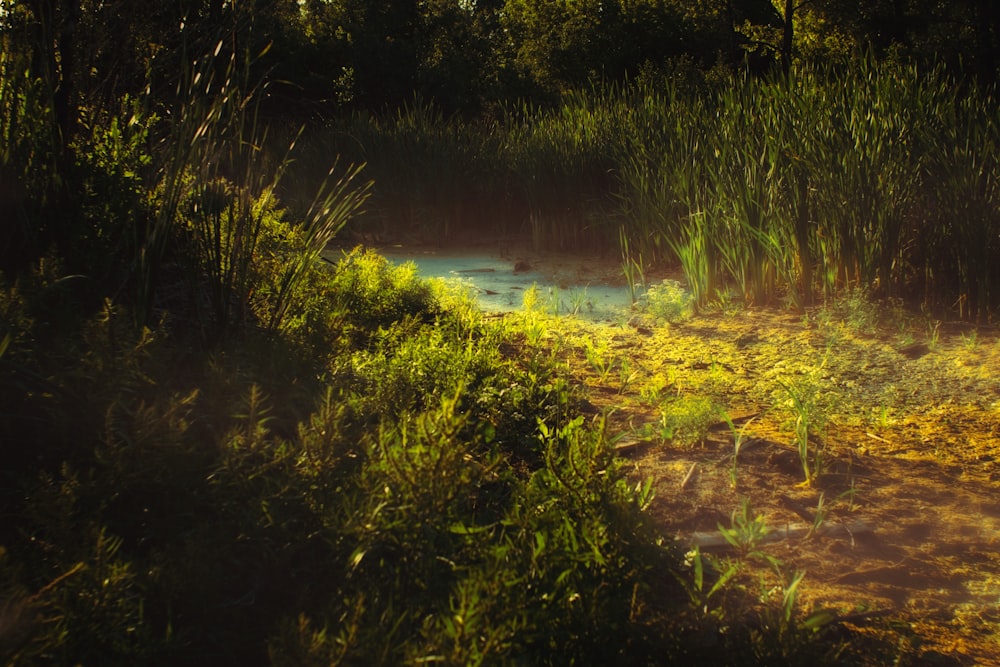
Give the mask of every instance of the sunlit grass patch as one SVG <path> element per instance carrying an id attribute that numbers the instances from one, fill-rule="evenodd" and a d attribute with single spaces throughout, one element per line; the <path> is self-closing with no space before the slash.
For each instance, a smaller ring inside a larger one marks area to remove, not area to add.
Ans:
<path id="1" fill-rule="evenodd" d="M 669 323 L 678 323 L 691 316 L 695 298 L 675 280 L 665 279 L 659 283 L 650 286 L 644 297 L 645 305 L 649 313 L 655 317 Z"/>
<path id="2" fill-rule="evenodd" d="M 687 395 L 663 402 L 660 407 L 659 424 L 661 437 L 681 447 L 692 447 L 701 443 L 708 436 L 709 428 L 721 420 L 720 406 L 710 398 L 698 395 Z"/>

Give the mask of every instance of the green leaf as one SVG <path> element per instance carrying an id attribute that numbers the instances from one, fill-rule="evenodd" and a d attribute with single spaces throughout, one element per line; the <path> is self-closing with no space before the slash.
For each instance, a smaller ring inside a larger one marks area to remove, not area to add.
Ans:
<path id="1" fill-rule="evenodd" d="M 802 621 L 802 626 L 807 629 L 815 632 L 837 621 L 838 615 L 834 610 L 826 609 L 821 609 L 814 612 Z"/>
<path id="2" fill-rule="evenodd" d="M 491 526 L 475 526 L 477 525 L 470 526 L 460 522 L 451 524 L 448 528 L 448 531 L 453 534 L 468 535 L 480 534 L 489 530 Z"/>
<path id="3" fill-rule="evenodd" d="M 726 571 L 722 573 L 718 579 L 706 595 L 706 600 L 710 599 L 713 595 L 724 588 L 727 584 L 737 573 L 739 569 L 738 564 L 734 563 L 728 567 Z"/>
<path id="4" fill-rule="evenodd" d="M 366 555 L 368 551 L 363 547 L 358 547 L 352 554 L 349 560 L 349 563 L 352 570 L 357 568 Z"/>

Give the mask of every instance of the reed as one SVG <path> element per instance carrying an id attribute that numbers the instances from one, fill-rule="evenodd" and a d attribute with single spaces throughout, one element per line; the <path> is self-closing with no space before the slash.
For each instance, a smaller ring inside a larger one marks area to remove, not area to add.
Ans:
<path id="1" fill-rule="evenodd" d="M 671 252 L 671 239 L 683 238 L 686 218 L 700 210 L 705 197 L 704 127 L 708 117 L 708 110 L 702 98 L 684 94 L 670 86 L 660 89 L 645 83 L 630 96 L 622 96 L 616 103 L 623 108 L 621 141 L 616 145 L 615 172 L 618 183 L 617 193 L 621 217 L 635 247 L 652 260 L 662 259 Z"/>
<path id="2" fill-rule="evenodd" d="M 715 246 L 712 241 L 710 229 L 704 212 L 691 213 L 682 225 L 677 239 L 667 238 L 668 242 L 676 254 L 688 283 L 692 296 L 695 310 L 707 304 L 708 300 L 716 291 L 719 280 L 718 275 L 719 267 L 715 257 Z"/>
<path id="3" fill-rule="evenodd" d="M 508 137 L 503 158 L 514 191 L 520 195 L 532 240 L 536 247 L 577 248 L 613 240 L 617 230 L 603 213 L 607 205 L 613 163 L 610 156 L 615 134 L 614 107 L 610 95 L 596 89 L 587 94 L 575 93 L 568 96 L 561 107 L 555 110 L 524 105 L 509 114 L 505 129 Z"/>
<path id="4" fill-rule="evenodd" d="M 776 294 L 777 266 L 785 262 L 785 246 L 778 241 L 784 221 L 779 214 L 783 173 L 779 148 L 775 138 L 780 120 L 778 110 L 772 102 L 774 89 L 744 79 L 725 89 L 719 95 L 714 149 L 709 156 L 708 191 L 713 194 L 703 203 L 717 223 L 713 238 L 727 275 L 737 283 L 747 303 L 768 304 Z"/>
<path id="5" fill-rule="evenodd" d="M 997 107 L 989 91 L 960 86 L 937 70 L 921 73 L 910 67 L 865 60 L 849 73 L 803 65 L 790 78 L 752 79 L 737 74 L 718 90 L 681 95 L 667 88 L 646 91 L 633 108 L 617 166 L 619 211 L 631 247 L 670 248 L 701 307 L 724 282 L 734 282 L 747 303 L 770 303 L 782 297 L 801 309 L 820 292 L 828 297 L 859 286 L 883 296 L 910 294 L 923 287 L 926 302 L 936 290 L 948 291 L 946 266 L 959 266 L 957 285 L 949 286 L 962 316 L 990 317 L 997 277 L 986 260 L 998 250 L 991 229 L 997 214 Z"/>
<path id="6" fill-rule="evenodd" d="M 866 58 L 849 70 L 803 64 L 787 77 L 754 77 L 738 72 L 714 87 L 647 78 L 621 86 L 600 86 L 565 94 L 557 108 L 525 104 L 500 107 L 487 119 L 446 118 L 429 103 L 416 102 L 396 112 L 358 116 L 309 137 L 317 154 L 341 154 L 354 162 L 366 162 L 375 185 L 365 219 L 394 236 L 419 234 L 436 240 L 454 237 L 459 230 L 530 239 L 538 247 L 605 249 L 617 241 L 626 265 L 641 256 L 646 268 L 679 262 L 699 308 L 707 305 L 720 289 L 732 289 L 750 304 L 790 303 L 798 309 L 857 287 L 882 297 L 923 295 L 925 302 L 955 304 L 960 316 L 988 319 L 998 304 L 995 285 L 1000 278 L 989 260 L 999 249 L 993 229 L 998 213 L 998 122 L 994 92 L 952 80 L 938 70 L 925 71 Z"/>
<path id="7" fill-rule="evenodd" d="M 1000 237 L 996 232 L 1000 223 L 1000 107 L 993 91 L 984 91 L 974 88 L 964 91 L 952 85 L 935 96 L 932 120 L 925 125 L 920 144 L 926 157 L 921 206 L 929 212 L 927 229 L 919 240 L 923 267 L 928 291 L 938 279 L 952 282 L 943 286 L 949 292 L 960 317 L 988 321 L 997 305 L 997 287 L 1000 283 L 1000 271 L 996 259 L 1000 254 Z M 932 299 L 932 294 L 925 294 L 925 302 Z"/>
<path id="8" fill-rule="evenodd" d="M 839 278 L 836 286 L 868 287 L 877 284 L 888 294 L 897 291 L 901 281 L 904 221 L 910 213 L 920 185 L 920 166 L 913 148 L 914 127 L 920 120 L 916 115 L 924 89 L 914 70 L 900 67 L 878 66 L 862 60 L 843 86 L 836 86 L 833 79 L 823 85 L 821 97 L 814 101 L 824 105 L 828 115 L 804 146 L 815 189 L 815 207 L 820 229 L 836 243 L 834 260 Z"/>
<path id="9" fill-rule="evenodd" d="M 364 165 L 351 165 L 341 173 L 336 162 L 327 173 L 327 177 L 321 185 L 302 223 L 302 244 L 286 257 L 277 290 L 272 301 L 268 328 L 279 329 L 288 314 L 297 290 L 334 237 L 360 210 L 369 195 L 372 181 L 360 182 L 360 175 Z"/>

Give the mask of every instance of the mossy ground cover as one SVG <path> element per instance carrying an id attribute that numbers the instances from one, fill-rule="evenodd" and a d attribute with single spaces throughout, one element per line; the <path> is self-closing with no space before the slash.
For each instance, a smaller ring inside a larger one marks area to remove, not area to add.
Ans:
<path id="1" fill-rule="evenodd" d="M 636 480 L 650 478 L 655 496 L 649 510 L 664 535 L 687 548 L 700 542 L 720 573 L 736 567 L 729 584 L 778 603 L 792 573 L 806 573 L 797 589 L 801 614 L 828 609 L 855 638 L 871 635 L 896 646 L 898 664 L 996 664 L 1000 649 L 1000 556 L 996 555 L 1000 524 L 1000 341 L 995 328 L 946 323 L 855 293 L 802 312 L 717 305 L 667 322 L 641 309 L 616 321 L 596 322 L 531 314 L 508 315 L 525 319 L 586 395 L 592 411 L 604 413 L 618 435 L 617 446 Z"/>

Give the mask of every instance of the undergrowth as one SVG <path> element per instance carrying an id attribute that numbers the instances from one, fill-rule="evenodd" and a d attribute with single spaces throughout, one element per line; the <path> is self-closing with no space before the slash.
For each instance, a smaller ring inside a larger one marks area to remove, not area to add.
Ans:
<path id="1" fill-rule="evenodd" d="M 584 404 L 545 334 L 543 313 L 533 312 L 522 320 L 486 319 L 457 286 L 419 281 L 414 270 L 360 249 L 324 262 L 320 252 L 368 199 L 358 165 L 329 170 L 311 207 L 289 214 L 280 197 L 289 154 L 272 163 L 262 153 L 268 135 L 253 103 L 260 90 L 245 80 L 244 54 L 223 37 L 213 54 L 184 64 L 175 106 L 160 116 L 140 100 L 123 102 L 121 113 L 88 115 L 88 135 L 65 147 L 74 168 L 44 163 L 51 130 L 34 112 L 44 97 L 28 80 L 5 77 L 0 87 L 3 128 L 28 127 L 0 158 L 23 187 L 40 183 L 39 196 L 19 207 L 20 220 L 46 251 L 6 265 L 0 284 L 0 656 L 8 665 L 261 664 L 654 664 L 694 658 L 726 664 L 754 654 L 803 664 L 828 649 L 819 630 L 797 626 L 794 605 L 764 605 L 708 567 L 694 570 L 646 519 L 651 485 L 630 481 L 604 417 L 580 417 Z M 653 308 L 668 321 L 683 316 L 688 302 L 666 284 L 653 293 Z M 714 579 L 727 595 L 710 613 L 683 594 Z M 704 406 L 693 417 L 671 417 L 666 425 L 694 443 L 704 429 Z M 545 187 L 526 193 L 539 210 L 554 210 Z M 576 208 L 560 214 L 564 231 L 578 223 Z M 617 361 L 622 393 L 635 373 Z M 767 633 L 769 613 L 783 621 L 779 635 Z M 563 162 L 559 151 L 544 158 L 549 165 Z"/>
<path id="2" fill-rule="evenodd" d="M 15 284 L 4 289 L 4 396 L 20 395 L 21 411 L 4 414 L 10 465 L 5 466 L 1 573 L 5 594 L 2 648 L 9 664 L 136 664 L 296 664 L 445 662 L 451 664 L 635 664 L 677 659 L 692 652 L 722 660 L 736 650 L 729 639 L 704 642 L 705 633 L 719 633 L 718 614 L 733 622 L 753 608 L 746 593 L 730 590 L 725 608 L 705 617 L 672 582 L 694 576 L 670 542 L 659 539 L 644 517 L 650 486 L 629 482 L 604 421 L 577 416 L 579 400 L 553 357 L 533 355 L 517 325 L 456 306 L 457 295 L 371 253 L 351 252 L 334 264 L 315 263 L 301 289 L 322 289 L 323 305 L 279 335 L 266 328 L 247 330 L 240 347 L 193 349 L 167 327 L 135 329 L 128 313 L 111 305 L 50 340 L 47 361 L 35 355 L 27 300 Z M 766 655 L 769 637 L 746 634 L 744 639 Z M 813 640 L 796 645 L 790 657 L 813 652 Z M 685 638 L 693 625 L 702 629 L 695 645 Z M 381 289 L 358 290 L 362 280 Z"/>

